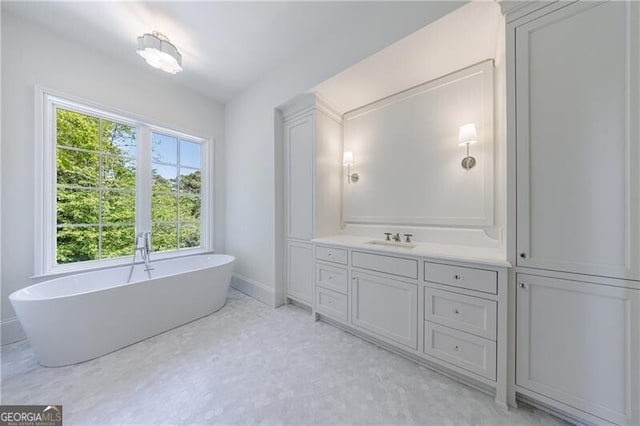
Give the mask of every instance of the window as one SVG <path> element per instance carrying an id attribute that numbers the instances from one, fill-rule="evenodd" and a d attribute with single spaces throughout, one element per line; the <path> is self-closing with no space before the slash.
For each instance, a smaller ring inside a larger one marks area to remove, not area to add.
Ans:
<path id="1" fill-rule="evenodd" d="M 41 248 L 36 275 L 94 268 L 130 262 L 136 233 L 150 230 L 155 259 L 210 250 L 211 207 L 208 201 L 207 177 L 211 176 L 208 140 L 148 124 L 140 119 L 108 111 L 41 91 L 42 99 L 41 157 L 43 174 L 38 181 L 42 203 L 36 229 L 36 244 Z"/>
<path id="2" fill-rule="evenodd" d="M 192 247 L 198 247 L 200 243 L 200 232 L 199 225 L 201 206 L 201 196 L 200 145 L 194 142 L 154 132 L 152 136 L 152 203 L 151 207 L 152 225 L 152 232 L 157 250 L 176 250 Z"/>
<path id="3" fill-rule="evenodd" d="M 60 108 L 56 109 L 56 264 L 62 264 L 122 256 L 130 253 L 135 238 L 136 194 L 136 127 Z"/>

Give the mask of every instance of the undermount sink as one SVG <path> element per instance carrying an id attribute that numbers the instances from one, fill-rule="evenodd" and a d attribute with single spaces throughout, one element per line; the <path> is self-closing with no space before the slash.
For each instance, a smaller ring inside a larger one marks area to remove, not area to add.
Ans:
<path id="1" fill-rule="evenodd" d="M 414 243 L 397 242 L 393 241 L 381 240 L 371 240 L 364 243 L 367 244 L 380 245 L 399 248 L 412 249 L 414 248 L 418 245 Z"/>

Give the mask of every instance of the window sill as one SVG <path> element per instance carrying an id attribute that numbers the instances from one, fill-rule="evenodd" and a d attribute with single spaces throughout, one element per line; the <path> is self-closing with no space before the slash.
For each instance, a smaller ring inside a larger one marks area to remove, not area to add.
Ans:
<path id="1" fill-rule="evenodd" d="M 82 262 L 74 264 L 64 265 L 54 267 L 47 271 L 40 274 L 35 274 L 29 278 L 35 281 L 41 281 L 45 279 L 61 277 L 63 276 L 113 268 L 131 265 L 132 256 L 96 261 L 92 261 Z M 211 254 L 216 252 L 211 249 L 192 249 L 179 251 L 151 253 L 151 262 L 173 259 L 203 254 Z M 136 258 L 136 264 L 143 262 L 138 255 Z"/>

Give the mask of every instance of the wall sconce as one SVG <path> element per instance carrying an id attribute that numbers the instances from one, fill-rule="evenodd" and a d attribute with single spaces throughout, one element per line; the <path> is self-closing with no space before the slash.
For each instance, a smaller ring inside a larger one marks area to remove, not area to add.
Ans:
<path id="1" fill-rule="evenodd" d="M 474 167 L 476 163 L 476 159 L 469 155 L 469 146 L 477 142 L 477 134 L 476 127 L 474 123 L 471 123 L 460 126 L 459 131 L 458 138 L 459 146 L 466 145 L 467 154 L 465 158 L 462 160 L 461 164 L 464 169 L 468 170 Z"/>
<path id="2" fill-rule="evenodd" d="M 356 183 L 359 179 L 359 175 L 356 173 L 351 174 L 350 167 L 355 164 L 354 163 L 354 153 L 350 151 L 345 151 L 343 155 L 343 165 L 347 166 L 347 177 L 348 183 Z"/>

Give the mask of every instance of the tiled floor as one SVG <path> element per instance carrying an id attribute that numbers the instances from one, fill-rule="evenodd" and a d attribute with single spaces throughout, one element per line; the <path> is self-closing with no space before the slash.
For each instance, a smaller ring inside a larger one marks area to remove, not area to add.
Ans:
<path id="1" fill-rule="evenodd" d="M 73 366 L 52 369 L 39 367 L 26 341 L 2 347 L 2 404 L 63 404 L 64 424 L 73 424 L 318 424 L 529 425 L 556 425 L 562 422 L 543 413 L 520 409 L 506 412 L 495 406 L 491 398 L 324 323 L 312 321 L 308 312 L 291 305 L 276 309 L 272 309 L 232 289 L 227 305 L 215 314 L 95 360 Z"/>

